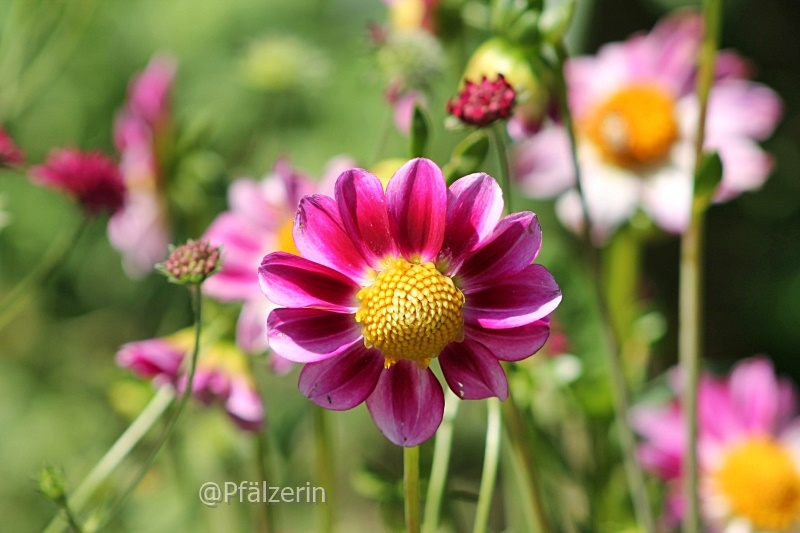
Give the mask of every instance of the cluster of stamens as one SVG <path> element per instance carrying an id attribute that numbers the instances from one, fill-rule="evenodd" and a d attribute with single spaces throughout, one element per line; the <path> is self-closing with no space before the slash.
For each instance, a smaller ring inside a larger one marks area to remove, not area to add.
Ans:
<path id="1" fill-rule="evenodd" d="M 170 254 L 166 261 L 158 265 L 158 269 L 166 275 L 173 282 L 189 285 L 196 285 L 201 283 L 220 269 L 221 265 L 221 257 L 220 248 L 212 246 L 208 241 L 197 241 L 189 240 L 186 244 L 172 249 Z"/>
<path id="2" fill-rule="evenodd" d="M 356 321 L 362 324 L 362 332 L 366 347 L 379 349 L 384 356 L 386 369 L 401 359 L 413 360 L 425 369 L 449 342 L 464 340 L 462 310 L 464 296 L 450 278 L 441 274 L 433 263 L 413 264 L 398 258 L 393 266 L 379 273 L 374 283 L 360 291 L 357 296 L 361 304 L 355 316 Z"/>

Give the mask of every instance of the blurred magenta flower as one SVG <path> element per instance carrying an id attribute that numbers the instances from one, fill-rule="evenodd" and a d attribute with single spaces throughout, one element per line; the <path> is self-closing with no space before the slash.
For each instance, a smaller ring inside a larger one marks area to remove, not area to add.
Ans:
<path id="1" fill-rule="evenodd" d="M 623 42 L 604 45 L 595 56 L 571 58 L 566 66 L 569 101 L 578 136 L 578 154 L 583 173 L 583 187 L 595 240 L 602 241 L 640 208 L 661 228 L 677 234 L 686 228 L 690 215 L 693 148 L 699 106 L 694 92 L 697 72 L 696 59 L 702 32 L 702 18 L 694 12 L 680 12 L 661 21 L 649 34 L 638 34 Z M 779 97 L 767 87 L 745 80 L 749 70 L 744 60 L 730 51 L 720 51 L 715 81 L 710 94 L 705 149 L 719 151 L 725 170 L 715 199 L 722 202 L 761 185 L 772 169 L 772 159 L 756 143 L 770 136 L 783 111 Z M 550 124 L 540 133 L 520 144 L 515 151 L 515 172 L 524 191 L 533 198 L 559 196 L 557 210 L 563 222 L 576 231 L 584 222 L 576 189 L 567 136 L 562 125 Z"/>
<path id="2" fill-rule="evenodd" d="M 229 417 L 243 430 L 259 431 L 264 421 L 264 408 L 250 372 L 246 356 L 231 345 L 219 343 L 202 350 L 195 375 L 191 394 L 206 405 L 216 402 L 222 403 Z M 139 377 L 152 380 L 158 386 L 169 384 L 181 391 L 185 390 L 188 378 L 182 365 L 193 346 L 193 331 L 183 330 L 167 337 L 134 342 L 123 345 L 117 353 L 117 362 L 120 367 L 127 368 Z"/>
<path id="3" fill-rule="evenodd" d="M 122 208 L 125 200 L 126 192 L 122 177 L 116 163 L 98 151 L 84 152 L 73 149 L 57 149 L 52 151 L 43 165 L 33 167 L 30 172 L 32 181 L 40 185 L 63 192 L 77 201 L 88 215 L 94 215 L 104 211 L 114 214 Z"/>
<path id="4" fill-rule="evenodd" d="M 1 125 L 0 128 L 0 168 L 5 167 L 12 167 L 23 163 L 25 158 L 24 154 L 11 137 Z"/>
<path id="5" fill-rule="evenodd" d="M 114 130 L 114 142 L 121 156 L 120 166 L 128 192 L 127 199 L 122 209 L 109 221 L 108 234 L 112 245 L 122 253 L 125 270 L 131 277 L 141 277 L 150 272 L 157 262 L 165 258 L 171 235 L 163 182 L 163 153 L 171 128 L 170 96 L 176 68 L 175 61 L 167 55 L 160 55 L 153 58 L 143 72 L 134 78 L 130 84 L 126 106 L 117 117 Z"/>
<path id="6" fill-rule="evenodd" d="M 274 306 L 259 293 L 257 269 L 264 256 L 274 250 L 297 254 L 292 235 L 292 222 L 300 199 L 307 194 L 332 192 L 334 180 L 342 172 L 352 167 L 354 162 L 348 157 L 340 155 L 329 162 L 318 185 L 294 169 L 285 158 L 276 161 L 273 172 L 260 181 L 244 178 L 236 180 L 229 189 L 228 198 L 230 209 L 220 214 L 207 229 L 203 238 L 223 248 L 223 261 L 221 271 L 205 283 L 203 288 L 206 295 L 224 302 L 244 302 L 237 326 L 237 345 L 247 353 L 261 353 L 267 349 L 266 318 Z M 279 357 L 273 357 L 270 362 L 276 371 L 287 371 L 290 364 Z"/>
<path id="7" fill-rule="evenodd" d="M 797 391 L 789 381 L 775 376 L 771 362 L 766 357 L 756 357 L 739 362 L 726 379 L 705 375 L 701 378 L 698 401 L 698 457 L 700 468 L 700 487 L 703 516 L 713 531 L 726 533 L 793 532 L 800 531 L 800 421 L 797 416 Z M 682 386 L 679 376 L 674 372 L 672 382 L 676 398 L 666 405 L 642 404 L 633 409 L 631 423 L 644 439 L 639 448 L 639 457 L 643 465 L 668 484 L 665 519 L 671 527 L 677 524 L 684 512 L 680 492 L 681 466 L 684 454 L 684 418 L 677 397 Z"/>
<path id="8" fill-rule="evenodd" d="M 542 265 L 532 264 L 541 246 L 541 233 L 536 216 L 531 212 L 516 213 L 501 219 L 503 200 L 497 181 L 483 173 L 460 178 L 448 190 L 439 166 L 427 159 L 413 159 L 401 167 L 390 180 L 385 191 L 378 177 L 358 168 L 341 174 L 335 185 L 335 198 L 319 195 L 303 197 L 294 220 L 293 238 L 301 256 L 278 251 L 265 257 L 258 272 L 261 289 L 279 308 L 271 311 L 268 321 L 270 348 L 288 359 L 306 364 L 299 377 L 299 389 L 316 404 L 335 411 L 353 408 L 364 401 L 380 431 L 395 444 L 412 447 L 432 437 L 442 420 L 444 402 L 442 388 L 428 365 L 438 357 L 447 384 L 463 399 L 507 398 L 509 388 L 500 360 L 519 361 L 538 351 L 548 337 L 549 315 L 561 301 L 561 293 L 551 274 Z"/>
<path id="9" fill-rule="evenodd" d="M 467 79 L 462 90 L 456 98 L 448 101 L 446 107 L 448 113 L 456 117 L 466 124 L 481 127 L 488 126 L 497 121 L 509 118 L 513 109 L 515 101 L 515 92 L 513 88 L 506 80 L 503 74 L 498 74 L 496 80 L 492 81 L 483 76 L 480 82 L 476 83 Z"/>

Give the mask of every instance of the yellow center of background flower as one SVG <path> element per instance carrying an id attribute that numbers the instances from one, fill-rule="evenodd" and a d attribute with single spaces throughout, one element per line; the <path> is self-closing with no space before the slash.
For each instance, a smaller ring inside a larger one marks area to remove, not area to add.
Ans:
<path id="1" fill-rule="evenodd" d="M 276 232 L 276 251 L 281 251 L 297 255 L 301 255 L 296 246 L 293 237 L 293 218 L 290 218 L 280 226 Z"/>
<path id="2" fill-rule="evenodd" d="M 422 368 L 426 368 L 448 343 L 463 340 L 463 316 L 461 310 L 465 300 L 463 295 L 450 278 L 441 274 L 432 263 L 412 264 L 401 258 L 396 260 L 393 266 L 379 273 L 374 283 L 360 291 L 357 296 L 361 304 L 355 316 L 356 321 L 362 324 L 362 332 L 366 347 L 379 349 L 385 357 L 385 367 L 389 368 L 400 359 L 414 360 Z"/>
<path id="3" fill-rule="evenodd" d="M 800 474 L 794 461 L 785 448 L 771 440 L 764 438 L 755 438 L 736 445 L 727 455 L 721 467 L 716 471 L 714 478 L 719 490 L 727 499 L 735 514 L 747 518 L 758 530 L 781 531 L 789 531 L 800 518 Z"/>
<path id="4" fill-rule="evenodd" d="M 675 116 L 674 101 L 669 93 L 657 86 L 640 84 L 626 87 L 611 95 L 591 112 L 583 125 L 584 132 L 599 150 L 603 158 L 609 162 L 620 166 L 633 167 L 651 164 L 657 162 L 667 154 L 678 136 L 678 126 Z"/>

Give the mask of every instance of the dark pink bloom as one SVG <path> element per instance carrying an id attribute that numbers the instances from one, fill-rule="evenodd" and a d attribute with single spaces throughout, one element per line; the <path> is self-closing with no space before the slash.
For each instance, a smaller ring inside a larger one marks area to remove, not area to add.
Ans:
<path id="1" fill-rule="evenodd" d="M 115 214 L 123 206 L 126 193 L 122 177 L 116 163 L 100 152 L 82 152 L 70 149 L 57 149 L 50 154 L 45 164 L 35 167 L 30 172 L 35 183 L 66 193 L 77 201 L 88 214 L 92 215 L 105 210 Z"/>
<path id="2" fill-rule="evenodd" d="M 466 176 L 447 188 L 440 168 L 428 159 L 413 159 L 398 169 L 385 190 L 377 177 L 359 168 L 342 173 L 335 185 L 335 199 L 320 194 L 303 198 L 294 221 L 294 241 L 302 257 L 277 251 L 265 257 L 258 272 L 261 289 L 276 305 L 286 306 L 272 311 L 268 320 L 270 349 L 290 360 L 306 364 L 299 378 L 299 389 L 316 404 L 332 410 L 347 410 L 365 401 L 378 427 L 392 443 L 412 447 L 432 437 L 441 422 L 444 404 L 442 388 L 428 365 L 437 357 L 448 385 L 463 399 L 507 398 L 508 386 L 500 361 L 519 361 L 538 351 L 548 337 L 548 316 L 561 301 L 561 292 L 549 271 L 534 263 L 541 244 L 541 233 L 536 216 L 528 211 L 501 218 L 503 199 L 498 183 L 485 173 Z"/>
<path id="3" fill-rule="evenodd" d="M 496 121 L 509 118 L 513 109 L 515 98 L 515 91 L 502 74 L 498 74 L 497 80 L 491 81 L 484 76 L 478 85 L 470 80 L 465 80 L 465 85 L 456 99 L 449 100 L 447 104 L 447 111 L 467 124 L 482 127 L 490 125 Z"/>
<path id="4" fill-rule="evenodd" d="M 0 168 L 5 167 L 9 167 L 18 165 L 24 162 L 24 155 L 22 151 L 8 134 L 4 128 L 0 127 Z"/>
<path id="5" fill-rule="evenodd" d="M 170 98 L 176 70 L 176 62 L 172 57 L 165 55 L 158 55 L 152 59 L 143 72 L 132 80 L 129 88 L 128 103 L 128 108 L 131 114 L 145 120 L 150 126 L 154 127 L 170 116 Z"/>
<path id="6" fill-rule="evenodd" d="M 117 365 L 129 369 L 140 378 L 151 379 L 158 385 L 169 383 L 176 384 L 180 368 L 186 351 L 165 339 L 149 339 L 149 340 L 134 342 L 123 345 L 117 353 Z"/>

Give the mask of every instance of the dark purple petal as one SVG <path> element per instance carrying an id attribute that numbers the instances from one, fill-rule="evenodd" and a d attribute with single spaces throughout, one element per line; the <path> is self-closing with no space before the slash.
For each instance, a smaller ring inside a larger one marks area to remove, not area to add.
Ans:
<path id="1" fill-rule="evenodd" d="M 462 399 L 482 399 L 495 396 L 504 401 L 508 395 L 508 385 L 504 370 L 499 362 L 487 348 L 478 342 L 466 340 L 460 343 L 450 343 L 443 350 L 439 358 L 443 374 L 451 390 Z"/>
<path id="2" fill-rule="evenodd" d="M 352 280 L 332 269 L 304 258 L 283 252 L 275 252 L 264 257 L 258 272 L 259 284 L 264 295 L 276 304 L 289 307 L 313 307 L 337 311 L 354 312 L 357 307 L 356 294 L 360 288 Z"/>
<path id="3" fill-rule="evenodd" d="M 442 420 L 444 407 L 444 397 L 442 389 L 431 369 L 422 370 L 414 361 L 402 360 L 382 372 L 374 391 L 366 401 L 369 412 L 381 432 L 393 443 L 400 446 L 411 447 L 425 442 L 436 432 Z"/>
<path id="4" fill-rule="evenodd" d="M 396 247 L 391 235 L 383 187 L 379 179 L 373 175 L 361 169 L 353 169 L 343 173 L 338 179 L 335 186 L 335 195 L 344 229 L 366 260 L 373 268 L 377 268 L 384 257 L 396 255 Z"/>
<path id="5" fill-rule="evenodd" d="M 297 248 L 303 257 L 338 271 L 363 285 L 368 281 L 366 277 L 369 267 L 347 234 L 343 227 L 336 202 L 330 197 L 319 195 L 305 196 L 300 202 L 294 221 L 293 237 Z"/>
<path id="6" fill-rule="evenodd" d="M 394 174 L 387 187 L 386 194 L 390 228 L 401 254 L 408 260 L 423 262 L 434 260 L 439 251 L 444 240 L 447 206 L 447 192 L 443 174 L 437 165 L 428 159 L 419 158 L 407 162 Z"/>
<path id="7" fill-rule="evenodd" d="M 550 331 L 549 316 L 531 323 L 516 327 L 504 329 L 486 329 L 477 324 L 465 324 L 465 337 L 480 342 L 498 359 L 508 361 L 517 361 L 527 358 L 541 349 L 547 341 Z"/>
<path id="8" fill-rule="evenodd" d="M 272 311 L 268 318 L 267 325 L 270 348 L 283 357 L 295 362 L 305 363 L 323 360 L 343 352 L 355 342 L 362 342 L 360 325 L 355 321 L 354 315 L 331 312 L 327 310 L 280 308 Z"/>
<path id="9" fill-rule="evenodd" d="M 448 262 L 448 271 L 456 271 L 469 252 L 490 233 L 500 219 L 503 208 L 502 193 L 498 184 L 491 176 L 481 173 L 463 177 L 451 185 L 448 191 L 447 218 L 446 224 L 448 229 L 439 258 Z"/>
<path id="10" fill-rule="evenodd" d="M 466 289 L 516 275 L 532 263 L 538 254 L 542 241 L 541 230 L 536 215 L 530 212 L 522 212 L 509 215 L 501 220 L 487 240 L 465 260 L 457 274 L 462 280 L 461 286 Z"/>
<path id="11" fill-rule="evenodd" d="M 491 284 L 482 286 L 476 289 L 463 288 L 466 299 L 463 311 L 465 322 L 474 323 L 489 329 L 503 329 L 517 327 L 537 321 L 548 315 L 557 307 L 561 300 L 561 293 L 551 273 L 543 266 L 535 264 L 527 267 L 514 277 L 503 279 Z"/>
<path id="12" fill-rule="evenodd" d="M 383 370 L 384 358 L 378 350 L 368 349 L 361 343 L 355 343 L 346 351 L 335 357 L 313 363 L 306 364 L 300 374 L 298 385 L 300 392 L 321 407 L 333 410 L 348 410 L 362 403 L 373 391 Z"/>

